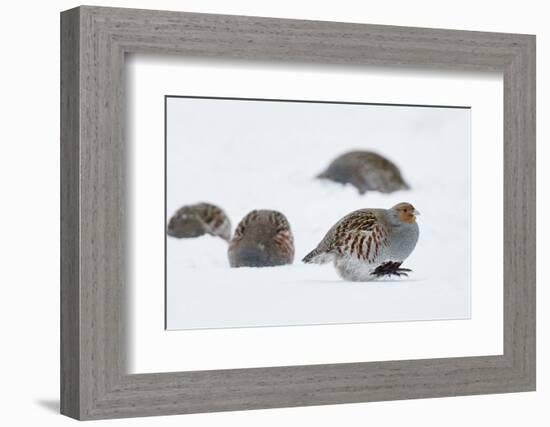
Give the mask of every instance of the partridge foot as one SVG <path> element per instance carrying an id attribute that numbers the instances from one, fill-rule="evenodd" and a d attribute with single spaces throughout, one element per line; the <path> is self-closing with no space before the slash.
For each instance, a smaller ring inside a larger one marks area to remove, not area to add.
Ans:
<path id="1" fill-rule="evenodd" d="M 406 268 L 400 268 L 402 262 L 393 262 L 389 261 L 377 267 L 371 274 L 377 277 L 390 276 L 394 275 L 399 277 L 402 276 L 408 277 L 407 273 L 413 271 Z"/>

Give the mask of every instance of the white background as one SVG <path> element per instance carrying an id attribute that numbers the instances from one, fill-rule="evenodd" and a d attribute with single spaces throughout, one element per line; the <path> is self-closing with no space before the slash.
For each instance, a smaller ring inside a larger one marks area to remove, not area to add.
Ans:
<path id="1" fill-rule="evenodd" d="M 2 234 L 3 299 L 0 312 L 3 336 L 1 357 L 4 370 L 2 377 L 2 423 L 6 425 L 67 425 L 73 421 L 57 416 L 59 372 L 58 368 L 59 284 L 59 158 L 58 141 L 59 11 L 77 5 L 70 1 L 8 3 L 4 5 L 2 30 L 3 52 L 1 73 L 2 153 L 1 157 L 2 207 L 0 211 Z M 549 337 L 547 326 L 549 295 L 542 285 L 548 281 L 548 274 L 538 268 L 538 392 L 513 394 L 269 410 L 111 421 L 108 425 L 131 425 L 244 426 L 297 424 L 334 425 L 434 426 L 495 425 L 505 426 L 528 425 L 547 426 L 547 404 L 550 399 L 550 373 L 547 368 Z M 538 165 L 548 163 L 547 149 L 541 142 L 548 138 L 548 126 L 542 119 L 550 115 L 548 86 L 544 77 L 550 73 L 547 41 L 550 36 L 543 2 L 464 1 L 452 4 L 434 1 L 364 2 L 264 1 L 224 0 L 168 1 L 124 1 L 96 2 L 104 5 L 301 18 L 493 31 L 538 33 Z M 548 203 L 547 173 L 538 166 L 539 219 Z M 538 259 L 543 261 L 548 252 L 543 236 L 548 237 L 548 226 L 542 221 L 538 221 L 539 243 Z"/>

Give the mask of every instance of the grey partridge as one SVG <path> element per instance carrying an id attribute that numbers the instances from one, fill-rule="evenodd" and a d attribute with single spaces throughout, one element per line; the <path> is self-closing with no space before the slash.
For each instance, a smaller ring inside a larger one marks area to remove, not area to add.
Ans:
<path id="1" fill-rule="evenodd" d="M 369 151 L 352 151 L 339 156 L 330 163 L 326 170 L 319 174 L 316 178 L 326 179 L 343 184 L 350 184 L 357 188 L 358 191 L 361 195 L 368 191 L 377 191 L 383 193 L 389 193 L 404 189 L 409 189 L 408 184 L 404 180 L 398 167 L 392 162 L 386 158 L 376 153 Z"/>
<path id="2" fill-rule="evenodd" d="M 167 234 L 173 237 L 182 238 L 189 238 L 201 236 L 207 234 L 220 237 L 228 242 L 231 234 L 231 224 L 229 218 L 221 208 L 215 205 L 208 203 L 198 203 L 196 204 L 183 206 L 173 215 L 169 221 L 167 228 Z"/>
<path id="3" fill-rule="evenodd" d="M 420 213 L 409 203 L 400 203 L 389 209 L 360 209 L 345 216 L 332 227 L 314 250 L 303 258 L 303 262 L 320 264 L 332 262 L 340 276 L 346 280 L 353 281 L 369 281 L 384 276 L 398 276 L 405 275 L 412 270 L 401 268 L 401 265 L 414 249 L 419 237 L 419 230 L 416 218 Z"/>
<path id="4" fill-rule="evenodd" d="M 294 241 L 289 222 L 282 213 L 272 210 L 253 210 L 244 217 L 238 225 L 229 244 L 228 253 L 229 262 L 231 267 L 259 267 L 284 265 L 293 263 L 294 253 Z"/>

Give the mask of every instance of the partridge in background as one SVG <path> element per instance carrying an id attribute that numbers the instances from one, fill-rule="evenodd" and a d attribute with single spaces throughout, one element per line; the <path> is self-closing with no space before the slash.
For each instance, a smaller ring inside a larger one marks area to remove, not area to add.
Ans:
<path id="1" fill-rule="evenodd" d="M 196 204 L 183 206 L 172 216 L 168 224 L 167 230 L 167 234 L 173 237 L 182 238 L 187 238 L 198 237 L 207 234 L 218 236 L 227 241 L 229 241 L 231 233 L 231 224 L 229 218 L 221 208 L 212 204 L 206 203 L 198 203 Z"/>
<path id="2" fill-rule="evenodd" d="M 409 203 L 400 203 L 389 209 L 361 209 L 348 214 L 333 226 L 314 250 L 304 257 L 303 262 L 320 264 L 332 262 L 342 278 L 351 281 L 369 281 L 387 275 L 406 276 L 411 270 L 400 267 L 404 260 L 411 254 L 415 247 L 419 236 L 419 229 L 415 218 L 420 213 Z"/>
<path id="3" fill-rule="evenodd" d="M 229 245 L 228 252 L 230 267 L 259 267 L 292 264 L 294 256 L 294 244 L 293 237 L 288 220 L 281 212 L 270 210 L 253 210 L 244 217 L 238 225 Z"/>
<path id="4" fill-rule="evenodd" d="M 354 151 L 343 154 L 332 161 L 326 170 L 316 177 L 323 179 L 327 179 L 344 184 L 348 183 L 356 187 L 361 195 L 368 191 L 378 191 L 384 193 L 389 193 L 404 189 L 409 189 L 409 187 L 402 177 L 399 168 L 389 160 L 382 156 L 373 152 L 367 151 Z"/>

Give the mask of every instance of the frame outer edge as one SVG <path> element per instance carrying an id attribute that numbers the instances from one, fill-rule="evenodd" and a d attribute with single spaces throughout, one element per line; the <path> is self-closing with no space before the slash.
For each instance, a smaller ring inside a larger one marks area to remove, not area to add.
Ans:
<path id="1" fill-rule="evenodd" d="M 504 229 L 508 231 L 504 233 L 504 279 L 505 290 L 504 324 L 509 325 L 504 331 L 504 354 L 510 359 L 514 372 L 514 381 L 518 389 L 525 391 L 536 391 L 536 219 L 536 124 L 535 120 L 536 100 L 536 67 L 535 36 L 525 36 L 525 42 L 505 71 L 504 76 L 504 114 L 505 118 L 504 129 L 505 146 L 504 161 Z"/>
<path id="2" fill-rule="evenodd" d="M 524 355 L 524 371 L 527 390 L 536 391 L 536 247 L 536 115 L 536 36 L 527 36 L 527 43 L 522 53 L 523 67 L 518 75 L 518 79 L 523 83 L 525 91 L 523 102 L 520 107 L 523 117 L 523 129 L 521 129 L 522 140 L 518 141 L 521 148 L 522 160 L 520 173 L 523 177 L 524 204 L 523 211 L 525 218 L 525 262 L 526 266 L 523 301 L 524 310 L 523 315 L 525 348 L 523 349 Z"/>
<path id="3" fill-rule="evenodd" d="M 291 20 L 238 17 L 82 6 L 62 13 L 61 120 L 61 205 L 62 257 L 61 282 L 61 389 L 62 413 L 77 419 L 97 419 L 328 404 L 533 390 L 535 374 L 534 300 L 535 296 L 534 255 L 534 189 L 535 127 L 534 37 L 511 34 L 494 34 L 386 27 L 397 49 L 405 42 L 393 40 L 395 31 L 406 31 L 407 38 L 430 35 L 429 45 L 438 46 L 441 35 L 453 35 L 442 41 L 452 48 L 466 33 L 472 42 L 492 53 L 491 45 L 501 53 L 483 61 L 480 69 L 506 69 L 510 70 L 508 114 L 513 119 L 509 129 L 514 146 L 510 151 L 513 179 L 507 178 L 513 190 L 508 194 L 519 197 L 504 222 L 518 238 L 509 249 L 519 255 L 511 266 L 514 276 L 504 326 L 514 331 L 505 337 L 505 357 L 472 358 L 480 363 L 474 370 L 468 360 L 456 359 L 447 379 L 458 381 L 447 386 L 419 382 L 418 376 L 407 378 L 407 368 L 418 367 L 418 361 L 402 361 L 397 369 L 390 369 L 387 361 L 379 364 L 389 369 L 382 376 L 366 371 L 350 384 L 347 378 L 354 378 L 353 373 L 329 366 L 305 366 L 301 375 L 298 367 L 234 371 L 175 373 L 168 375 L 149 374 L 124 376 L 124 359 L 120 356 L 121 313 L 116 312 L 125 285 L 115 276 L 123 259 L 105 256 L 118 254 L 123 247 L 105 246 L 123 215 L 116 203 L 121 187 L 98 199 L 97 192 L 114 181 L 122 183 L 124 176 L 113 171 L 112 167 L 123 153 L 115 144 L 125 132 L 109 116 L 123 111 L 110 89 L 121 90 L 120 55 L 124 47 L 118 44 L 120 34 L 140 48 L 145 44 L 152 49 L 171 53 L 189 50 L 178 46 L 163 50 L 190 22 L 199 28 L 198 35 L 209 34 L 203 21 L 207 15 L 209 25 L 217 25 L 220 19 L 231 36 L 232 24 L 272 26 L 276 24 L 295 25 Z M 440 49 L 427 48 L 411 61 L 425 66 L 436 57 Z M 446 66 L 456 63 L 470 68 L 475 64 L 467 52 L 460 51 Z M 283 396 L 270 389 L 290 377 L 295 381 Z M 324 383 L 315 385 L 315 371 L 334 368 L 334 377 L 323 372 Z M 366 37 L 372 26 L 342 24 Z M 318 38 L 324 36 L 317 27 L 338 29 L 331 24 L 309 22 Z M 319 52 L 311 57 L 317 62 L 323 52 L 332 52 L 334 47 L 319 45 Z M 276 55 L 293 59 L 296 48 Z M 236 51 L 233 42 L 229 46 L 240 56 L 249 57 L 252 53 Z M 392 385 L 403 374 L 409 383 Z M 107 269 L 98 268 L 96 263 L 108 260 Z M 145 42 L 152 36 L 158 41 L 151 47 Z M 202 47 L 201 43 L 189 40 L 190 47 Z M 445 368 L 451 361 L 435 359 Z M 376 27 L 383 39 L 386 30 Z M 206 44 L 205 53 L 215 49 Z M 375 45 L 374 56 L 381 51 Z M 107 282 L 115 289 L 105 289 Z M 467 365 L 457 370 L 457 363 Z M 105 211 L 115 215 L 108 218 Z M 132 37 L 140 38 L 135 44 Z"/>
<path id="4" fill-rule="evenodd" d="M 536 365 L 537 355 L 536 310 L 537 312 L 536 297 L 536 241 L 537 237 L 536 230 L 536 205 L 537 201 L 536 196 L 536 107 L 537 103 L 536 98 L 536 36 L 532 34 L 528 48 L 529 57 L 528 62 L 529 66 L 527 76 L 529 84 L 528 95 L 529 95 L 528 104 L 529 111 L 528 118 L 529 123 L 528 138 L 530 146 L 530 160 L 532 168 L 530 177 L 531 183 L 531 188 L 530 203 L 528 207 L 532 214 L 530 226 L 530 231 L 532 234 L 531 251 L 532 259 L 532 276 L 529 284 L 531 291 L 528 307 L 531 308 L 528 327 L 531 353 L 528 362 L 528 380 L 532 391 L 537 391 Z"/>
<path id="5" fill-rule="evenodd" d="M 61 49 L 60 78 L 60 116 L 61 120 L 60 139 L 60 162 L 61 166 L 60 183 L 61 188 L 60 221 L 61 238 L 60 245 L 60 272 L 61 282 L 60 305 L 61 316 L 60 331 L 60 413 L 79 420 L 81 416 L 80 353 L 80 266 L 79 234 L 80 222 L 79 214 L 80 144 L 80 10 L 76 8 L 60 13 L 61 24 L 60 43 Z"/>

